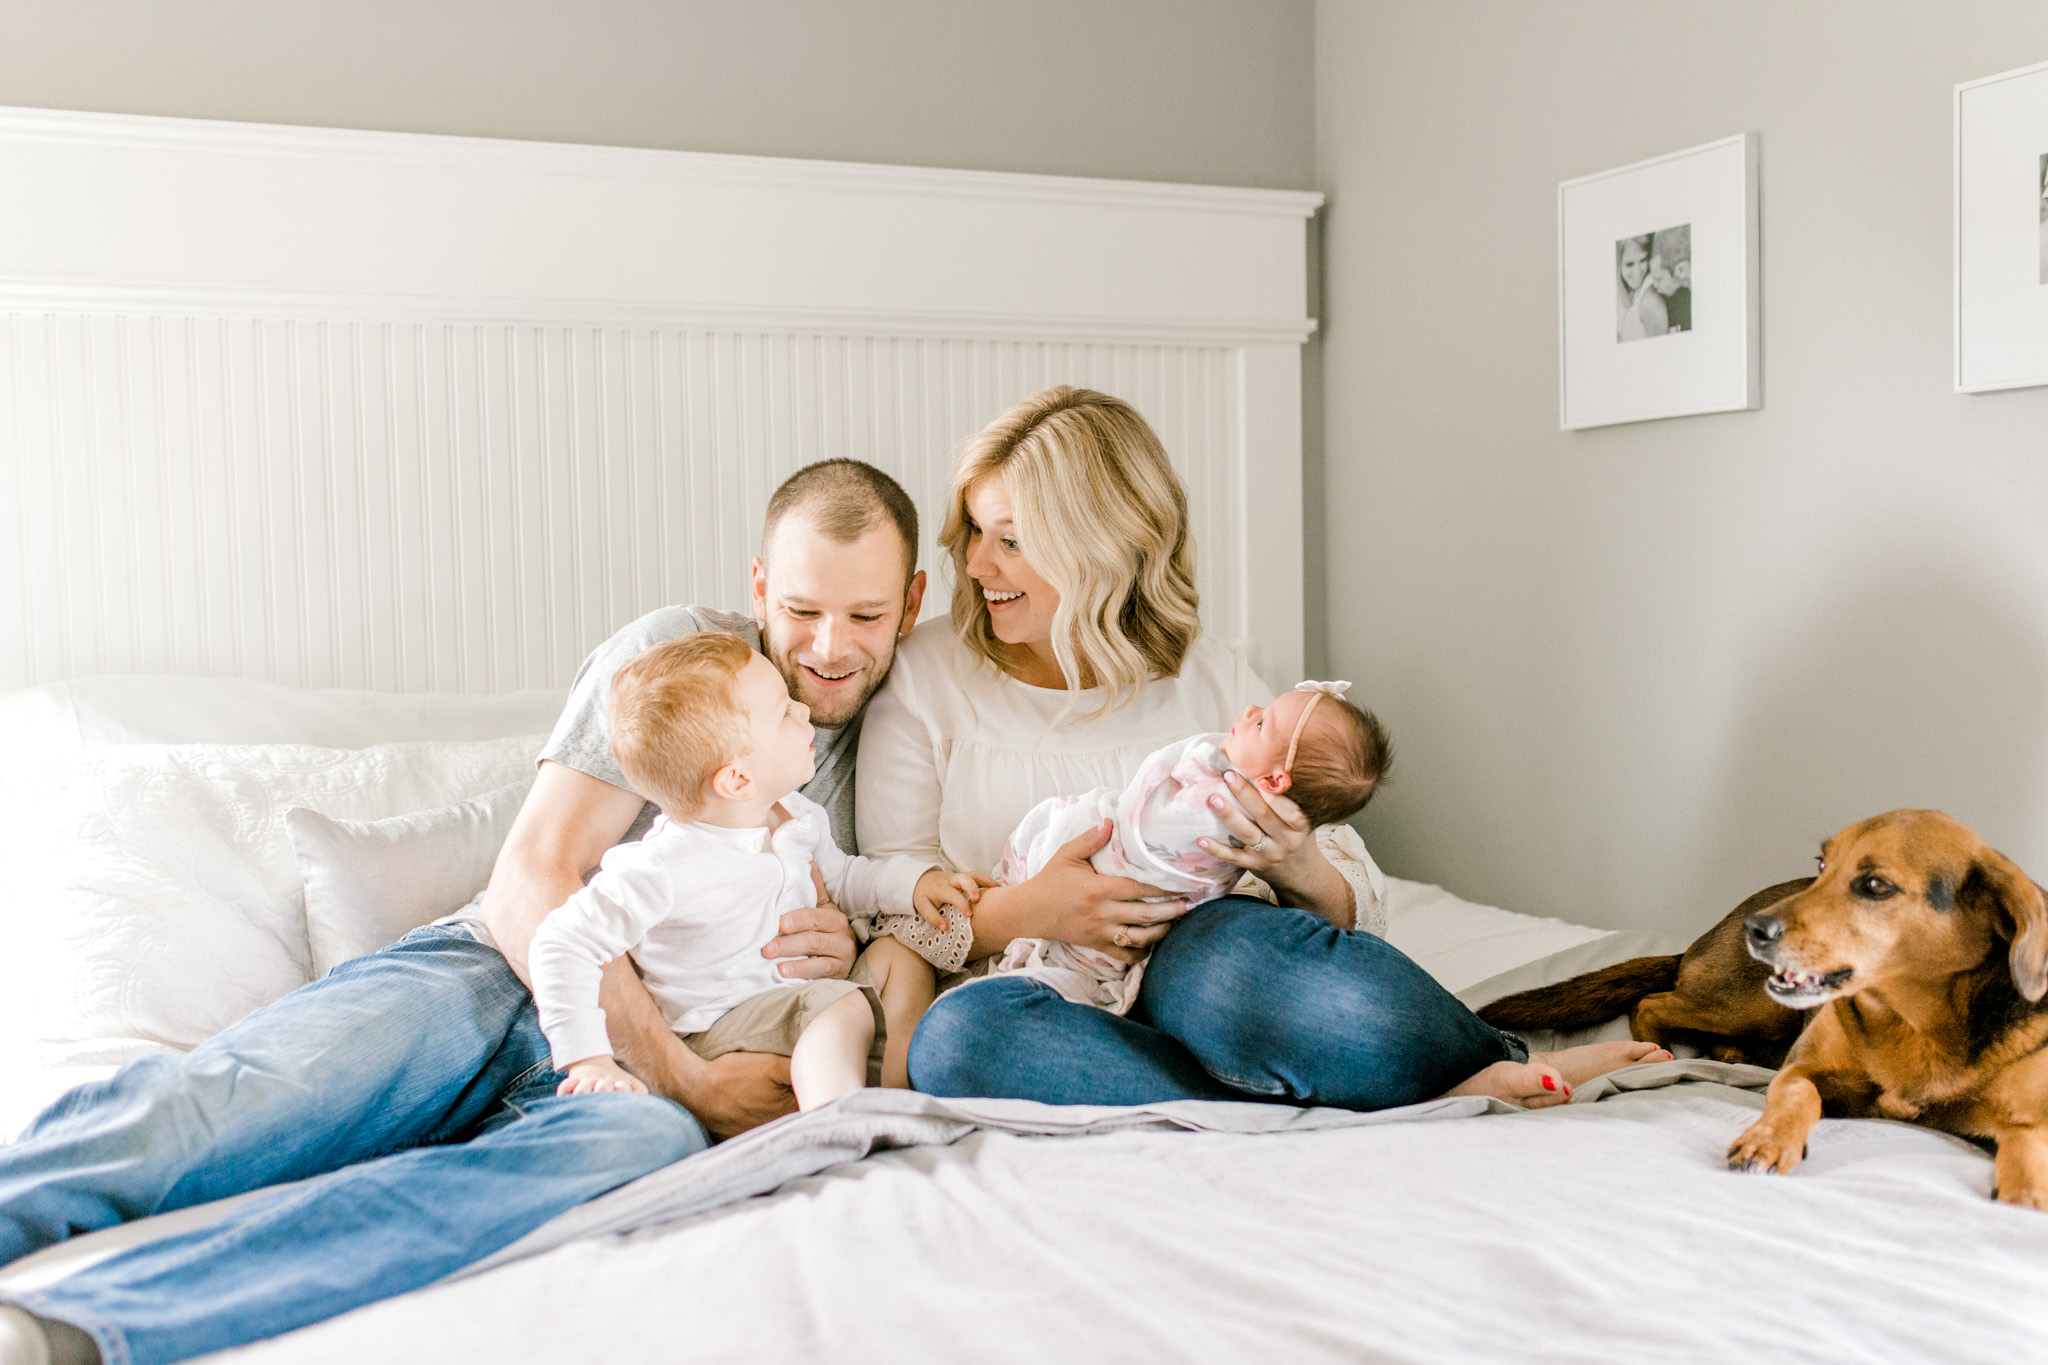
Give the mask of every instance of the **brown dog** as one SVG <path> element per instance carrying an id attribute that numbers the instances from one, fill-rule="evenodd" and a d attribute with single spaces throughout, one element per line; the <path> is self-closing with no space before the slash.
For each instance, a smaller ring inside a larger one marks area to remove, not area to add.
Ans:
<path id="1" fill-rule="evenodd" d="M 1480 1018 L 1502 1029 L 1573 1031 L 1592 1027 L 1627 1012 L 1634 1038 L 1667 1047 L 1682 1041 L 1719 1060 L 1778 1066 L 1806 1021 L 1803 1013 L 1776 1003 L 1764 988 L 1771 970 L 1751 956 L 1746 945 L 1746 920 L 1814 884 L 1814 877 L 1784 882 L 1750 896 L 1679 955 L 1637 958 L 1553 985 L 1506 996 L 1480 1009 Z"/>
<path id="2" fill-rule="evenodd" d="M 1936 811 L 1900 810 L 1851 826 L 1823 845 L 1820 874 L 1809 887 L 1747 917 L 1748 952 L 1771 969 L 1764 989 L 1784 1007 L 1816 1010 L 1768 1091 L 1765 1112 L 1728 1150 L 1729 1165 L 1739 1170 L 1788 1173 L 1802 1160 L 1809 1135 L 1822 1114 L 1907 1120 L 1996 1143 L 1997 1199 L 2048 1209 L 2048 1008 L 2038 1004 L 2048 989 L 2048 900 L 2039 886 L 1962 824 Z"/>

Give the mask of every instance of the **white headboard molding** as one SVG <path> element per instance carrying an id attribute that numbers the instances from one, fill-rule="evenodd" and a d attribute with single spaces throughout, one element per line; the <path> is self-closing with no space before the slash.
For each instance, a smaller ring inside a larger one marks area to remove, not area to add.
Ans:
<path id="1" fill-rule="evenodd" d="M 650 606 L 684 600 L 740 607 L 766 493 L 802 463 L 838 454 L 868 459 L 901 478 L 927 516 L 925 563 L 958 444 L 1010 401 L 1062 381 L 1128 397 L 1158 428 L 1191 492 L 1208 629 L 1245 644 L 1274 683 L 1299 676 L 1302 647 L 1299 351 L 1304 338 L 1305 224 L 1320 195 L 0 109 L 0 535 L 0 689 L 104 671 L 233 674 L 302 685 L 481 691 L 563 684 L 591 643 Z"/>

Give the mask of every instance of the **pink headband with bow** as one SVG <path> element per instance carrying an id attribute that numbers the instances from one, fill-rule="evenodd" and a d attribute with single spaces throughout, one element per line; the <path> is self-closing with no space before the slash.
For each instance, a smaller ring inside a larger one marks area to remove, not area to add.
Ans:
<path id="1" fill-rule="evenodd" d="M 1290 775 L 1300 739 L 1310 715 L 1324 696 L 1341 698 L 1352 685 L 1350 681 L 1302 681 L 1291 690 L 1311 694 L 1297 721 L 1290 739 L 1282 770 Z"/>

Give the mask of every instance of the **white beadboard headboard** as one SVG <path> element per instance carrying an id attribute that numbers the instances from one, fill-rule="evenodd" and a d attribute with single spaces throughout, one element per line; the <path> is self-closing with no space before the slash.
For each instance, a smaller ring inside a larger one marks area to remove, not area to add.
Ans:
<path id="1" fill-rule="evenodd" d="M 1322 201 L 1313 194 L 0 109 L 0 591 L 0 689 L 106 672 L 236 675 L 304 686 L 483 691 L 564 684 L 590 646 L 645 609 L 686 600 L 741 609 L 767 493 L 802 463 L 840 454 L 872 461 L 904 482 L 926 520 L 922 561 L 941 581 L 926 615 L 947 601 L 932 539 L 959 444 L 1009 403 L 1055 382 L 1089 385 L 1131 400 L 1157 428 L 1191 493 L 1204 620 L 1282 686 L 1302 670 L 1300 347 L 1315 325 L 1304 313 L 1306 219 Z"/>

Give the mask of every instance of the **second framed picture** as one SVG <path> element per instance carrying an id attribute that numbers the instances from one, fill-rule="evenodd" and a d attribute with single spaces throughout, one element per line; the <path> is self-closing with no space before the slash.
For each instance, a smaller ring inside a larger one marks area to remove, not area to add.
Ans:
<path id="1" fill-rule="evenodd" d="M 1955 388 L 1961 393 L 2048 385 L 2048 62 L 1955 87 Z"/>
<path id="2" fill-rule="evenodd" d="M 1757 137 L 1748 133 L 1559 185 L 1560 339 L 1560 426 L 1572 429 L 1761 407 L 1758 284 Z"/>

